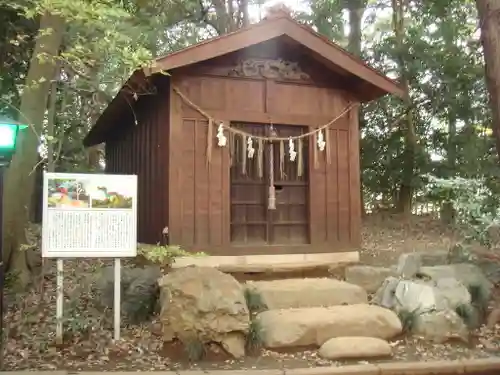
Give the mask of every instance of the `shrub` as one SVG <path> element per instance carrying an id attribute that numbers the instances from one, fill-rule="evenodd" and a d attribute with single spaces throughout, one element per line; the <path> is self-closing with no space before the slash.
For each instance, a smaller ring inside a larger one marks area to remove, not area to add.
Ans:
<path id="1" fill-rule="evenodd" d="M 415 312 L 410 311 L 406 310 L 398 310 L 397 314 L 402 324 L 403 332 L 404 333 L 411 333 L 413 329 L 415 326 L 415 324 L 418 314 Z"/>
<path id="2" fill-rule="evenodd" d="M 206 256 L 206 254 L 202 252 L 198 252 L 194 253 L 183 250 L 180 246 L 176 245 L 153 245 L 139 244 L 138 249 L 138 255 L 142 256 L 149 261 L 156 264 L 163 265 L 170 265 L 174 262 L 176 257 L 193 256 Z"/>
<path id="3" fill-rule="evenodd" d="M 249 288 L 245 288 L 244 293 L 244 295 L 247 305 L 248 308 L 251 313 L 255 313 L 267 310 L 267 307 L 263 300 L 263 299 L 260 293 L 259 294 L 256 290 Z"/>
<path id="4" fill-rule="evenodd" d="M 246 347 L 247 351 L 255 351 L 262 348 L 263 342 L 263 329 L 260 323 L 257 319 L 252 319 L 250 322 L 249 331 L 246 337 Z"/>

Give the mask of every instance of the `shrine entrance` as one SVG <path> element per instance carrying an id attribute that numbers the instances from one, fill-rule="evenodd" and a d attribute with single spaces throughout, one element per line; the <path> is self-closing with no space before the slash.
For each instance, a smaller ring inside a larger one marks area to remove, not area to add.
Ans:
<path id="1" fill-rule="evenodd" d="M 309 243 L 309 220 L 308 197 L 309 182 L 308 169 L 308 138 L 301 139 L 270 141 L 258 137 L 279 137 L 286 138 L 299 136 L 307 131 L 306 127 L 281 125 L 249 124 L 238 123 L 230 125 L 234 130 L 230 138 L 231 163 L 231 242 L 235 245 L 293 245 Z"/>

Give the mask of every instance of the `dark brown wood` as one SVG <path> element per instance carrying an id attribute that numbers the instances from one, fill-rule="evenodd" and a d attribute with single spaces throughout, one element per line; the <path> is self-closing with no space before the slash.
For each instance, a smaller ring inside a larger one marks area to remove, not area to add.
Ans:
<path id="1" fill-rule="evenodd" d="M 270 20 L 241 31 L 181 51 L 161 60 L 160 66 L 170 69 L 172 76 L 134 74 L 89 134 L 86 145 L 106 141 L 106 172 L 111 173 L 134 174 L 139 175 L 139 241 L 153 244 L 163 240 L 163 234 L 168 228 L 168 242 L 192 251 L 203 251 L 215 255 L 282 254 L 343 251 L 359 246 L 361 229 L 359 151 L 359 126 L 357 112 L 348 108 L 364 99 L 361 90 L 376 96 L 388 92 L 399 93 L 397 85 L 364 65 L 306 28 L 285 17 Z M 217 145 L 216 133 L 219 121 L 255 136 L 269 136 L 272 126 L 277 135 L 286 138 L 316 130 L 334 119 L 338 119 L 323 131 L 328 149 L 319 152 L 315 135 L 303 139 L 303 173 L 299 176 L 296 161 L 288 161 L 288 144 L 262 142 L 262 169 L 258 169 L 255 159 L 240 158 L 246 150 L 246 141 L 236 135 L 225 148 Z M 272 180 L 276 191 L 276 210 L 268 210 L 269 186 Z M 280 26 L 270 31 L 269 25 Z M 193 63 L 183 67 L 187 59 Z M 352 65 L 348 69 L 339 63 Z"/>
<path id="2" fill-rule="evenodd" d="M 138 237 L 140 242 L 155 243 L 161 241 L 163 229 L 167 224 L 169 210 L 168 205 L 169 188 L 167 180 L 169 164 L 168 141 L 168 124 L 163 121 L 168 115 L 168 79 L 165 78 L 156 82 L 161 94 L 142 98 L 137 104 L 133 111 L 122 116 L 123 131 L 117 134 L 106 143 L 106 173 L 115 174 L 138 174 Z M 166 193 L 158 194 L 158 190 Z M 139 123 L 136 127 L 135 120 Z"/>
<path id="3" fill-rule="evenodd" d="M 404 92 L 397 83 L 368 66 L 361 60 L 350 54 L 313 30 L 308 26 L 300 24 L 285 14 L 271 18 L 229 34 L 224 35 L 206 42 L 203 42 L 159 59 L 153 67 L 145 70 L 147 74 L 156 73 L 163 70 L 167 71 L 184 66 L 208 60 L 259 44 L 277 37 L 284 36 L 290 41 L 308 48 L 314 57 L 326 65 L 341 70 L 359 78 L 372 85 L 373 99 L 387 93 L 403 96 Z"/>

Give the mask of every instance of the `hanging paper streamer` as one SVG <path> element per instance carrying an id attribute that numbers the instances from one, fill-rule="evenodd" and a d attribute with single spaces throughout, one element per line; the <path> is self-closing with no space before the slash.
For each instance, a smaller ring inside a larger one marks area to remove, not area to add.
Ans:
<path id="1" fill-rule="evenodd" d="M 255 149 L 253 146 L 253 141 L 252 137 L 248 137 L 247 142 L 247 147 L 248 157 L 249 159 L 253 159 L 255 153 Z"/>
<path id="2" fill-rule="evenodd" d="M 279 144 L 279 174 L 281 179 L 285 179 L 285 145 L 284 141 L 280 141 Z"/>
<path id="3" fill-rule="evenodd" d="M 288 146 L 289 150 L 289 160 L 293 162 L 295 161 L 297 156 L 297 152 L 295 150 L 295 145 L 292 138 L 291 139 L 290 137 Z"/>
<path id="4" fill-rule="evenodd" d="M 318 148 L 320 151 L 324 151 L 326 146 L 326 142 L 325 142 L 322 130 L 319 130 L 318 134 L 317 135 L 317 144 Z"/>
<path id="5" fill-rule="evenodd" d="M 227 144 L 227 138 L 224 134 L 224 128 L 222 123 L 220 123 L 218 127 L 217 135 L 216 136 L 218 139 L 218 146 L 221 147 L 225 147 Z"/>

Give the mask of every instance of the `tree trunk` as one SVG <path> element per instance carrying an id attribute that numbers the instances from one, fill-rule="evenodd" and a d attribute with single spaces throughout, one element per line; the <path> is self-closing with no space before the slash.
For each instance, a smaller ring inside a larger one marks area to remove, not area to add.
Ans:
<path id="1" fill-rule="evenodd" d="M 7 271 L 14 271 L 18 278 L 21 287 L 27 286 L 31 278 L 29 260 L 25 251 L 20 251 L 20 245 L 26 241 L 25 230 L 31 208 L 31 200 L 34 190 L 35 174 L 34 169 L 39 159 L 38 148 L 40 142 L 39 137 L 42 132 L 48 94 L 50 90 L 50 86 L 56 70 L 56 64 L 53 57 L 58 55 L 64 32 L 64 21 L 60 16 L 46 13 L 41 17 L 39 34 L 31 60 L 21 100 L 21 106 L 20 111 L 23 117 L 18 120 L 29 123 L 31 127 L 20 133 L 18 141 L 18 148 L 6 176 L 5 190 L 3 206 L 4 210 L 4 257 Z"/>
<path id="2" fill-rule="evenodd" d="M 361 58 L 362 49 L 361 47 L 362 41 L 362 18 L 366 9 L 367 1 L 365 0 L 357 0 L 355 1 L 351 0 L 345 4 L 348 10 L 349 20 L 348 51 Z M 364 200 L 363 185 L 362 173 L 359 170 L 360 176 L 360 200 L 362 217 L 366 215 Z M 353 111 L 358 111 L 358 116 L 360 124 L 364 122 L 363 113 L 360 109 L 357 108 Z M 360 135 L 360 142 L 361 140 L 361 133 Z"/>
<path id="3" fill-rule="evenodd" d="M 489 102 L 492 113 L 492 130 L 494 135 L 497 152 L 500 158 L 500 24 L 499 20 L 500 14 L 500 0 L 476 0 L 476 4 L 478 12 L 481 34 L 481 39 L 485 63 L 485 75 L 486 85 L 489 95 Z"/>
<path id="4" fill-rule="evenodd" d="M 412 184 L 414 175 L 415 163 L 415 155 L 417 147 L 417 139 L 414 124 L 413 111 L 409 108 L 412 108 L 412 101 L 410 95 L 410 90 L 408 74 L 406 69 L 405 42 L 405 27 L 404 22 L 405 4 L 405 0 L 392 0 L 393 15 L 392 16 L 393 26 L 396 42 L 396 59 L 399 66 L 401 84 L 405 90 L 404 102 L 408 109 L 405 123 L 406 127 L 404 137 L 404 150 L 403 175 L 398 194 L 397 210 L 407 216 L 411 215 L 413 189 Z"/>

